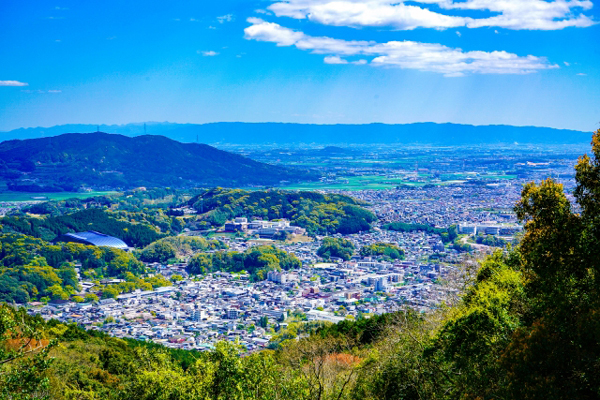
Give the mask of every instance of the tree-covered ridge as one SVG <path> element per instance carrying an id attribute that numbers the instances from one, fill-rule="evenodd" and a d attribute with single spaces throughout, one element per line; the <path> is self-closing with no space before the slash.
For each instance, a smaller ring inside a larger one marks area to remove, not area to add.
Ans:
<path id="1" fill-rule="evenodd" d="M 140 259 L 145 262 L 166 262 L 171 259 L 175 258 L 179 259 L 190 256 L 200 251 L 225 249 L 226 245 L 218 240 L 207 240 L 201 237 L 185 236 L 169 236 L 152 243 L 144 248 L 139 255 Z"/>
<path id="2" fill-rule="evenodd" d="M 187 203 L 204 216 L 204 220 L 211 225 L 220 226 L 230 219 L 236 217 L 256 217 L 268 220 L 284 218 L 290 220 L 292 224 L 305 228 L 309 234 L 330 234 L 335 233 L 350 234 L 370 229 L 370 223 L 376 220 L 375 214 L 361 207 L 362 203 L 348 196 L 332 194 L 323 194 L 315 192 L 293 192 L 272 190 L 264 191 L 249 191 L 234 189 L 215 188 L 193 198 Z"/>
<path id="3" fill-rule="evenodd" d="M 97 132 L 86 134 L 71 133 L 52 137 L 24 140 L 13 140 L 0 143 L 0 180 L 6 181 L 11 190 L 26 191 L 77 191 L 80 187 L 123 189 L 145 186 L 194 187 L 208 187 L 216 185 L 274 185 L 283 180 L 290 181 L 315 179 L 314 175 L 306 171 L 265 164 L 203 144 L 193 143 L 182 143 L 160 136 L 145 135 L 132 138 Z"/>
<path id="4" fill-rule="evenodd" d="M 90 208 L 96 208 L 134 212 L 144 211 L 147 215 L 185 202 L 198 193 L 205 191 L 202 189 L 189 189 L 185 190 L 168 187 L 156 187 L 152 188 L 137 188 L 117 193 L 85 198 L 74 198 L 62 200 L 55 200 L 34 204 L 24 209 L 28 213 L 54 216 L 68 214 Z"/>
<path id="5" fill-rule="evenodd" d="M 323 240 L 321 245 L 317 251 L 317 255 L 325 259 L 329 259 L 333 257 L 340 258 L 346 261 L 350 260 L 354 252 L 355 248 L 353 244 L 348 240 L 341 238 L 333 238 L 327 237 L 323 239 Z"/>
<path id="6" fill-rule="evenodd" d="M 124 220 L 123 216 L 99 209 L 92 208 L 79 211 L 72 214 L 62 215 L 54 217 L 50 216 L 41 218 L 22 215 L 4 217 L 1 221 L 5 231 L 9 230 L 50 241 L 65 233 L 93 230 L 121 239 L 130 246 L 137 247 L 143 247 L 167 235 L 159 232 L 154 226 L 143 223 L 136 223 Z"/>
<path id="7" fill-rule="evenodd" d="M 369 245 L 363 246 L 360 250 L 360 255 L 364 257 L 368 256 L 377 257 L 382 257 L 389 260 L 404 259 L 404 251 L 398 246 L 394 244 L 390 243 L 381 242 L 377 242 Z"/>
<path id="8" fill-rule="evenodd" d="M 246 250 L 242 253 L 233 251 L 229 252 L 220 251 L 212 253 L 200 253 L 191 258 L 188 265 L 188 272 L 192 274 L 203 274 L 220 271 L 231 272 L 238 272 L 245 271 L 250 274 L 253 280 L 260 280 L 265 279 L 268 271 L 278 271 L 296 269 L 301 267 L 301 261 L 294 255 L 278 249 L 274 246 L 265 245 L 263 246 L 256 246 Z"/>

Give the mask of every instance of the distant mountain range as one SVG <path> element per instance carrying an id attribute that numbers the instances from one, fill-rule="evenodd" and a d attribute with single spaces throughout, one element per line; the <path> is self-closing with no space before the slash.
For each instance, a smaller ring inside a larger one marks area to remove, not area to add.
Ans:
<path id="1" fill-rule="evenodd" d="M 10 190 L 29 191 L 73 191 L 82 187 L 99 188 L 129 188 L 143 186 L 184 187 L 221 186 L 275 185 L 283 181 L 311 180 L 317 177 L 306 171 L 285 168 L 262 163 L 203 144 L 181 143 L 162 136 L 147 135 L 134 137 L 97 132 L 88 134 L 72 133 L 47 138 L 3 141 L 0 145 L 0 180 L 4 181 Z"/>
<path id="2" fill-rule="evenodd" d="M 201 124 L 147 123 L 145 129 L 143 124 L 111 125 L 63 125 L 46 128 L 29 128 L 0 133 L 0 140 L 40 138 L 72 132 L 93 132 L 98 130 L 125 135 L 130 137 L 144 135 L 146 129 L 147 134 L 160 135 L 182 142 L 195 142 L 213 144 L 275 144 L 290 145 L 303 143 L 326 144 L 361 144 L 380 143 L 457 145 L 472 144 L 520 143 L 543 144 L 588 144 L 591 139 L 591 132 L 586 132 L 539 127 L 520 127 L 505 125 L 493 125 L 481 126 L 454 124 L 421 123 L 405 124 L 325 125 L 278 123 L 223 123 Z"/>

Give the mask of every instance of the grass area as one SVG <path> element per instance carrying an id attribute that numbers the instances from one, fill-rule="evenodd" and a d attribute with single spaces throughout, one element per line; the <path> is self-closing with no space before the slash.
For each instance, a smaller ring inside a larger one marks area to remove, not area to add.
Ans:
<path id="1" fill-rule="evenodd" d="M 311 237 L 303 235 L 296 235 L 298 236 L 294 236 L 289 240 L 286 243 L 290 244 L 297 243 L 312 242 L 313 240 Z"/>
<path id="2" fill-rule="evenodd" d="M 232 238 L 236 237 L 236 233 L 226 232 L 211 232 L 206 235 L 206 238 L 210 239 L 214 238 L 225 237 Z"/>
<path id="3" fill-rule="evenodd" d="M 83 199 L 98 196 L 118 194 L 120 192 L 110 191 L 83 192 L 85 193 L 74 192 L 41 193 L 16 192 L 7 191 L 5 192 L 0 192 L 0 202 L 21 202 L 26 201 L 62 200 L 74 198 Z"/>

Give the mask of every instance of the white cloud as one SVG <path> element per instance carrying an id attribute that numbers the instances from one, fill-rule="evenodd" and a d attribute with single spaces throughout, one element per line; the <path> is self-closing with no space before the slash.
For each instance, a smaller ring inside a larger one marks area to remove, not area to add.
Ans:
<path id="1" fill-rule="evenodd" d="M 210 57 L 219 55 L 219 53 L 211 50 L 209 51 L 202 51 L 198 50 L 197 53 L 207 57 Z"/>
<path id="2" fill-rule="evenodd" d="M 226 22 L 230 22 L 233 21 L 234 17 L 232 14 L 228 14 L 221 16 L 217 17 L 217 21 L 222 24 Z"/>
<path id="3" fill-rule="evenodd" d="M 62 93 L 62 90 L 48 90 L 47 93 Z"/>
<path id="4" fill-rule="evenodd" d="M 462 35 L 460 31 L 456 31 L 457 36 L 459 37 L 463 36 Z"/>
<path id="5" fill-rule="evenodd" d="M 583 73 L 578 73 L 575 75 L 580 76 L 587 76 L 587 74 Z"/>
<path id="6" fill-rule="evenodd" d="M 275 15 L 308 20 L 325 25 L 357 27 L 387 27 L 399 30 L 411 30 L 417 28 L 426 28 L 443 29 L 455 27 L 498 27 L 517 30 L 555 30 L 570 27 L 589 27 L 595 23 L 590 16 L 583 14 L 593 7 L 592 1 L 588 0 L 415 0 L 410 2 L 403 0 L 285 0 L 276 2 L 268 7 Z M 493 13 L 492 17 L 476 18 L 460 15 L 451 15 L 456 10 L 481 11 Z M 426 7 L 436 6 L 433 11 Z"/>
<path id="7" fill-rule="evenodd" d="M 275 23 L 269 23 L 257 18 L 249 18 L 248 20 L 252 25 L 248 27 L 244 30 L 246 38 L 260 41 L 273 42 L 277 44 L 277 46 L 292 46 L 305 36 L 303 33 L 290 30 L 291 29 L 284 28 Z"/>
<path id="8" fill-rule="evenodd" d="M 503 51 L 486 52 L 482 51 L 471 51 L 465 52 L 460 49 L 454 49 L 438 44 L 422 43 L 410 41 L 393 41 L 382 43 L 371 41 L 349 41 L 326 37 L 315 37 L 283 27 L 275 23 L 266 22 L 256 18 L 247 19 L 252 25 L 245 29 L 245 39 L 274 43 L 278 46 L 294 46 L 299 49 L 309 51 L 315 54 L 326 54 L 325 62 L 334 63 L 343 63 L 342 56 L 363 56 L 372 57 L 370 64 L 374 66 L 394 67 L 441 73 L 447 76 L 460 76 L 468 74 L 522 74 L 533 73 L 543 69 L 558 68 L 558 66 L 549 64 L 544 57 L 527 56 L 523 57 Z M 366 59 L 356 63 L 367 64 Z"/>
<path id="9" fill-rule="evenodd" d="M 328 56 L 324 58 L 324 62 L 327 64 L 348 64 L 348 61 L 341 58 L 342 57 L 336 56 Z"/>
<path id="10" fill-rule="evenodd" d="M 419 27 L 423 27 L 440 29 L 454 27 L 465 26 L 467 20 L 463 17 L 457 17 L 440 14 L 421 7 L 397 2 L 378 0 L 359 1 L 347 0 L 290 0 L 285 2 L 277 2 L 268 7 L 272 11 L 278 16 L 285 16 L 300 19 L 307 19 L 325 25 L 360 27 L 366 26 L 377 27 L 390 27 L 401 30 L 411 30 Z"/>
<path id="11" fill-rule="evenodd" d="M 0 81 L 0 86 L 8 86 L 17 87 L 28 86 L 28 83 L 12 80 L 4 80 Z"/>
<path id="12" fill-rule="evenodd" d="M 563 62 L 565 66 L 569 67 L 570 65 L 570 63 L 565 61 Z"/>

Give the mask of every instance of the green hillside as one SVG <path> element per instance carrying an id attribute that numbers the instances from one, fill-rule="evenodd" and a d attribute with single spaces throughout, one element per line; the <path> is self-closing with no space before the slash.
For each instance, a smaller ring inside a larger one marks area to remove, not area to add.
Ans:
<path id="1" fill-rule="evenodd" d="M 162 136 L 139 136 L 134 138 L 97 132 L 88 134 L 71 133 L 47 138 L 7 141 L 0 143 L 0 179 L 7 183 L 9 190 L 35 192 L 76 191 L 83 187 L 99 189 L 124 189 L 141 186 L 188 187 L 223 185 L 232 186 L 257 185 L 273 185 L 285 181 L 294 181 L 315 179 L 313 175 L 305 171 L 273 166 L 254 161 L 239 155 L 226 152 L 204 144 L 178 142 Z"/>
<path id="2" fill-rule="evenodd" d="M 323 194 L 315 192 L 293 192 L 272 190 L 264 191 L 249 191 L 234 189 L 215 188 L 198 195 L 189 200 L 188 204 L 202 214 L 207 224 L 217 226 L 221 226 L 229 219 L 236 217 L 256 217 L 268 220 L 284 218 L 290 220 L 292 224 L 305 228 L 309 234 L 341 233 L 346 234 L 369 230 L 371 222 L 376 220 L 375 214 L 361 207 L 362 203 L 348 196 L 332 194 Z"/>

